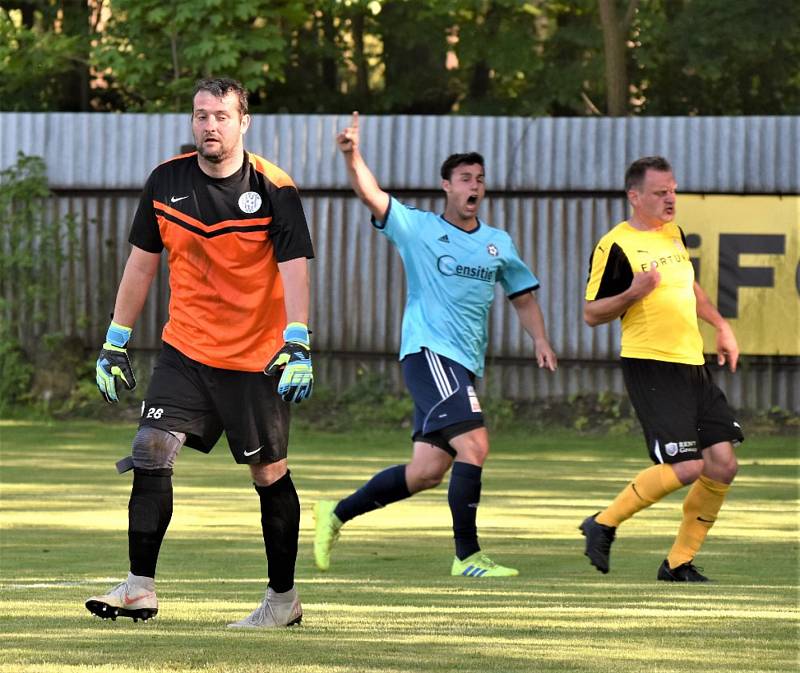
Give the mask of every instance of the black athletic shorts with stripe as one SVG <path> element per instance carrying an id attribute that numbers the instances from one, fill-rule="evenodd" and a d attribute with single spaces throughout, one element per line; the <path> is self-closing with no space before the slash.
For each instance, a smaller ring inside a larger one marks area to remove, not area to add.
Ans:
<path id="1" fill-rule="evenodd" d="M 474 386 L 475 375 L 461 364 L 424 348 L 419 352 L 407 355 L 402 361 L 402 369 L 405 383 L 415 403 L 413 441 L 429 442 L 455 457 L 456 452 L 450 444 L 450 439 L 485 425 L 484 420 Z"/>
<path id="2" fill-rule="evenodd" d="M 643 429 L 650 457 L 656 463 L 674 463 L 702 458 L 701 451 L 717 443 L 730 442 L 736 445 L 744 440 L 741 427 L 720 388 L 714 383 L 707 366 L 682 364 L 647 359 L 621 358 L 623 376 L 629 396 Z"/>
<path id="3" fill-rule="evenodd" d="M 273 463 L 287 457 L 290 415 L 288 403 L 283 401 L 276 391 L 279 377 L 269 377 L 260 372 L 247 372 L 215 368 L 198 362 L 184 355 L 165 342 L 157 360 L 142 408 L 140 427 L 148 426 L 187 434 L 186 445 L 205 453 L 210 453 L 224 430 L 235 462 L 244 464 Z"/>

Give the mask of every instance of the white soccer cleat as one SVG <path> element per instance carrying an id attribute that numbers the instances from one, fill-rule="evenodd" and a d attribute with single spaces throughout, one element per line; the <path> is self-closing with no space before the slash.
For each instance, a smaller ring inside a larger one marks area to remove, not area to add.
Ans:
<path id="1" fill-rule="evenodd" d="M 261 605 L 245 618 L 237 622 L 228 624 L 228 628 L 276 628 L 293 626 L 301 623 L 303 614 L 299 596 L 294 588 L 282 594 L 276 593 L 269 587 Z"/>
<path id="2" fill-rule="evenodd" d="M 139 619 L 145 621 L 156 615 L 158 611 L 158 602 L 155 592 L 129 583 L 125 581 L 117 585 L 106 594 L 89 598 L 84 605 L 92 613 L 100 618 L 116 620 L 118 616 L 131 617 L 136 623 Z"/>

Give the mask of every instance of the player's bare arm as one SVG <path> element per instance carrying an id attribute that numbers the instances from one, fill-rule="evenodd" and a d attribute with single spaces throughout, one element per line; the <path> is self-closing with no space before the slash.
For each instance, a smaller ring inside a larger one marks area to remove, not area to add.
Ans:
<path id="1" fill-rule="evenodd" d="M 284 299 L 287 319 L 287 323 L 297 322 L 306 325 L 309 317 L 309 291 L 308 260 L 304 257 L 277 263 L 284 289 Z"/>
<path id="2" fill-rule="evenodd" d="M 660 284 L 660 275 L 654 262 L 647 272 L 634 273 L 633 280 L 629 288 L 620 294 L 591 301 L 585 301 L 583 314 L 585 322 L 592 327 L 610 322 L 618 318 L 624 313 L 636 302 L 642 299 L 652 292 Z"/>
<path id="3" fill-rule="evenodd" d="M 539 368 L 546 368 L 554 372 L 557 367 L 557 356 L 551 347 L 547 335 L 543 315 L 537 299 L 533 293 L 529 292 L 514 298 L 511 302 L 517 313 L 523 327 L 533 340 Z"/>
<path id="4" fill-rule="evenodd" d="M 698 317 L 713 326 L 716 331 L 716 347 L 718 364 L 721 366 L 727 363 L 731 372 L 735 372 L 738 363 L 739 351 L 737 340 L 728 322 L 723 318 L 706 293 L 696 281 L 694 287 Z"/>
<path id="5" fill-rule="evenodd" d="M 161 255 L 157 253 L 151 253 L 132 245 L 131 252 L 126 264 L 116 297 L 113 320 L 118 324 L 133 327 L 140 314 L 146 300 L 151 283 L 158 269 Z"/>
<path id="6" fill-rule="evenodd" d="M 376 179 L 365 162 L 359 150 L 359 122 L 358 111 L 353 111 L 351 125 L 340 132 L 336 139 L 337 145 L 345 160 L 349 180 L 353 189 L 359 198 L 369 209 L 374 217 L 379 220 L 383 219 L 388 208 L 390 199 L 389 195 L 381 189 Z"/>

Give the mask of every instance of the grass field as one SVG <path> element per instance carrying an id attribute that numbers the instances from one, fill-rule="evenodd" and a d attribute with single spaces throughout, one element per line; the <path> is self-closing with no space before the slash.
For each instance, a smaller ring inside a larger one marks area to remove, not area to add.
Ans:
<path id="1" fill-rule="evenodd" d="M 257 499 L 244 468 L 234 465 L 224 445 L 208 457 L 184 448 L 175 475 L 175 512 L 159 563 L 160 614 L 148 623 L 100 621 L 88 615 L 82 601 L 124 577 L 127 570 L 126 525 L 130 475 L 116 476 L 113 462 L 127 453 L 134 426 L 76 423 L 40 424 L 0 422 L 2 505 L 0 672 L 155 671 L 295 671 L 307 673 L 454 671 L 752 672 L 798 670 L 798 465 L 797 437 L 752 437 L 740 448 L 740 473 L 698 562 L 716 582 L 706 585 L 671 585 L 655 581 L 655 574 L 670 545 L 680 518 L 681 496 L 676 494 L 620 527 L 609 576 L 595 572 L 583 555 L 578 523 L 606 503 L 647 462 L 640 437 L 586 438 L 566 433 L 497 435 L 485 474 L 479 520 L 482 546 L 500 561 L 521 569 L 520 578 L 473 580 L 448 576 L 452 550 L 445 486 L 350 522 L 344 530 L 328 574 L 315 571 L 311 555 L 312 505 L 316 499 L 341 497 L 381 467 L 406 459 L 407 433 L 331 435 L 296 430 L 289 454 L 303 509 L 297 581 L 305 609 L 303 627 L 265 632 L 230 632 L 224 625 L 251 612 L 263 595 L 265 569 Z"/>

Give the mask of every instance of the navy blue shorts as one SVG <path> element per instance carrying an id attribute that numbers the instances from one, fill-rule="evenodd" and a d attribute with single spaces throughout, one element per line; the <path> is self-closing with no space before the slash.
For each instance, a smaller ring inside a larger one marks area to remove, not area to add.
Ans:
<path id="1" fill-rule="evenodd" d="M 707 366 L 674 363 L 645 359 L 621 358 L 623 376 L 630 399 L 642 426 L 651 460 L 656 463 L 674 463 L 702 458 L 702 450 L 720 442 L 730 442 L 735 446 L 744 440 L 742 429 L 720 388 L 714 384 Z"/>
<path id="2" fill-rule="evenodd" d="M 420 352 L 407 355 L 402 361 L 402 369 L 405 382 L 415 404 L 413 440 L 427 442 L 440 448 L 455 457 L 456 452 L 450 445 L 450 439 L 485 425 L 484 420 L 474 386 L 475 375 L 461 364 L 424 348 Z"/>

